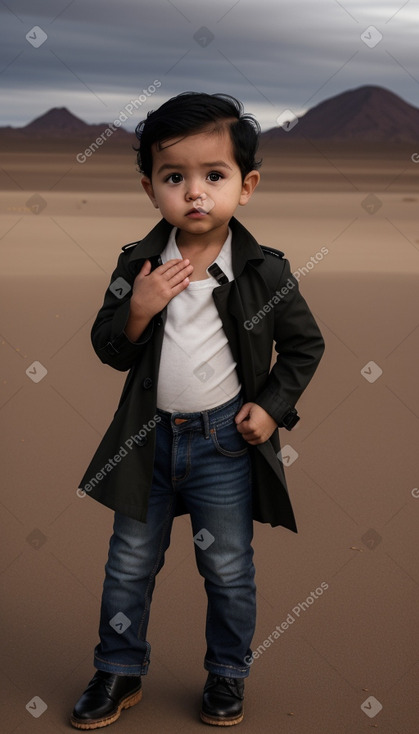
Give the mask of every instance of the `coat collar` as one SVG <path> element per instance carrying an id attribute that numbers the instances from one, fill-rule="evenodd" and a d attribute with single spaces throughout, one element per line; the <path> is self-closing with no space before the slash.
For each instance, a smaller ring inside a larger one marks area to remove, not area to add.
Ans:
<path id="1" fill-rule="evenodd" d="M 232 231 L 232 266 L 235 278 L 240 275 L 249 260 L 265 260 L 264 255 L 261 248 L 251 233 L 233 216 L 228 223 Z M 133 249 L 129 258 L 129 262 L 141 259 L 147 259 L 159 255 L 165 247 L 173 226 L 163 218 L 158 223 Z"/>

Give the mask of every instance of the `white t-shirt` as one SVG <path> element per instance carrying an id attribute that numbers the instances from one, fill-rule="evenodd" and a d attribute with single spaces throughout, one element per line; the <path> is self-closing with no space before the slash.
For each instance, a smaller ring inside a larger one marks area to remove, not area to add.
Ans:
<path id="1" fill-rule="evenodd" d="M 157 398 L 157 407 L 168 412 L 196 412 L 213 408 L 228 401 L 237 395 L 241 388 L 231 350 L 212 296 L 212 290 L 219 285 L 214 277 L 210 276 L 204 280 L 190 282 L 186 289 L 172 299 L 168 304 L 158 381 Z M 230 281 L 234 279 L 231 252 L 232 233 L 230 227 L 228 236 L 215 261 Z M 162 262 L 182 257 L 176 243 L 175 237 L 177 228 L 173 227 L 166 246 L 161 255 Z"/>

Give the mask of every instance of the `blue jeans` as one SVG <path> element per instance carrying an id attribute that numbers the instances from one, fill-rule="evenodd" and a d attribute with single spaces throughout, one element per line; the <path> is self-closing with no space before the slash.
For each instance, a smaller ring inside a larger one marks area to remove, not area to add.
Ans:
<path id="1" fill-rule="evenodd" d="M 162 419 L 156 426 L 157 438 L 153 480 L 146 524 L 115 512 L 113 533 L 111 537 L 102 598 L 99 632 L 100 642 L 95 649 L 94 664 L 97 669 L 122 675 L 146 675 L 150 659 L 150 645 L 146 638 L 152 595 L 157 574 L 164 564 L 164 555 L 170 543 L 170 536 L 177 500 L 181 499 L 191 518 L 197 567 L 203 578 L 208 601 L 206 624 L 206 652 L 203 666 L 210 672 L 227 677 L 246 678 L 249 674 L 250 644 L 254 633 L 256 609 L 252 540 L 253 534 L 251 473 L 248 445 L 237 430 L 234 418 L 243 402 L 240 395 L 226 403 L 208 411 L 193 413 L 169 413 L 158 411 Z"/>

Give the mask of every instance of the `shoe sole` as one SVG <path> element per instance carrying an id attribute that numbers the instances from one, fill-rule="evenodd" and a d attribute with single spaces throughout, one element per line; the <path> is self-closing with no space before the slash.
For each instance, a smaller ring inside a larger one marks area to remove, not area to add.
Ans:
<path id="1" fill-rule="evenodd" d="M 84 730 L 91 730 L 107 726 L 115 722 L 119 717 L 122 710 L 132 707 L 142 699 L 142 688 L 121 701 L 116 711 L 111 715 L 105 718 L 86 721 L 81 721 L 71 716 L 70 721 L 73 727 Z"/>
<path id="2" fill-rule="evenodd" d="M 200 716 L 202 721 L 207 724 L 218 726 L 230 726 L 238 724 L 243 720 L 244 716 L 244 711 L 238 716 L 230 719 L 224 718 L 218 718 L 212 717 L 208 715 L 201 711 Z"/>

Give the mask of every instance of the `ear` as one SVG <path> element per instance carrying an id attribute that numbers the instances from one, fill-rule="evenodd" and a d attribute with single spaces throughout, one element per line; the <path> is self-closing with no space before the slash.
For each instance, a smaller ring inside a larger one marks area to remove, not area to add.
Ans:
<path id="1" fill-rule="evenodd" d="M 247 204 L 254 190 L 258 184 L 260 180 L 260 173 L 256 170 L 251 170 L 246 176 L 244 180 L 242 185 L 242 189 L 239 201 L 239 205 L 243 206 Z"/>
<path id="2" fill-rule="evenodd" d="M 155 197 L 151 179 L 144 175 L 141 179 L 141 183 L 145 191 L 149 197 L 153 204 L 155 208 L 159 208 Z"/>

